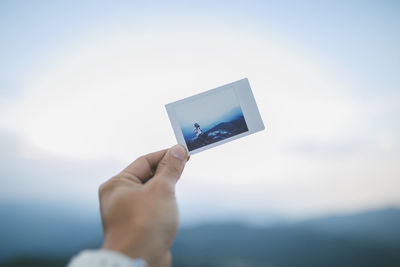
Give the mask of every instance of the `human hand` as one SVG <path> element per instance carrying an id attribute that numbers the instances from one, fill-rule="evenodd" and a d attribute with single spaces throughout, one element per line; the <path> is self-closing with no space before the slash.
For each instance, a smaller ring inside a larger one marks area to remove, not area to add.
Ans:
<path id="1" fill-rule="evenodd" d="M 178 213 L 175 195 L 175 185 L 181 174 L 188 159 L 186 149 L 179 144 L 171 148 L 152 153 L 138 158 L 120 173 L 100 186 L 99 191 L 100 207 L 104 236 L 103 248 L 119 252 L 133 258 L 145 259 L 150 266 L 159 266 L 170 265 L 170 256 L 169 249 L 172 244 L 178 228 Z"/>

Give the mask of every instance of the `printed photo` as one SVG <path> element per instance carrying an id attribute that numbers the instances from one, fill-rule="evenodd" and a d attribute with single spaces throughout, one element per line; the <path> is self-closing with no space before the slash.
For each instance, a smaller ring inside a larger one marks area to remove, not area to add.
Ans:
<path id="1" fill-rule="evenodd" d="M 186 98 L 165 105 L 173 129 L 178 143 L 186 147 L 190 155 L 206 150 L 263 130 L 265 127 L 260 114 L 251 89 L 248 79 L 245 78 Z"/>
<path id="2" fill-rule="evenodd" d="M 226 89 L 192 100 L 186 102 L 176 107 L 175 110 L 186 145 L 189 151 L 197 149 L 207 145 L 212 144 L 248 131 L 248 128 L 238 99 L 234 90 L 230 89 Z"/>

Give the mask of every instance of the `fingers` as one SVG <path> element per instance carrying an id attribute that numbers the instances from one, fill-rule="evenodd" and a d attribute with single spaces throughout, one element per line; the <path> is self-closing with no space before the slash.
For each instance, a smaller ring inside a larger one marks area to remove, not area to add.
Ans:
<path id="1" fill-rule="evenodd" d="M 154 179 L 164 179 L 170 182 L 174 185 L 177 181 L 181 175 L 188 158 L 186 150 L 182 145 L 176 145 L 171 148 L 166 153 L 159 163 L 155 174 Z"/>
<path id="2" fill-rule="evenodd" d="M 159 266 L 164 267 L 171 267 L 172 261 L 172 256 L 170 251 L 166 252 L 168 253 L 165 253 L 161 260 L 160 264 L 159 265 Z"/>
<path id="3" fill-rule="evenodd" d="M 133 162 L 127 167 L 119 174 L 120 177 L 125 178 L 137 183 L 144 183 L 152 177 L 153 177 L 158 164 L 164 157 L 168 150 L 164 148 L 164 150 L 159 151 L 148 154 L 140 157 Z"/>

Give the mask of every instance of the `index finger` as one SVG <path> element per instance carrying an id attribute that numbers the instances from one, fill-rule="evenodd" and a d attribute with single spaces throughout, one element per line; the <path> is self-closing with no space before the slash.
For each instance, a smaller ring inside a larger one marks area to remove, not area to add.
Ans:
<path id="1" fill-rule="evenodd" d="M 139 183 L 144 183 L 154 176 L 155 171 L 159 162 L 163 158 L 166 153 L 168 149 L 165 149 L 145 155 L 138 158 L 123 170 L 120 174 L 121 178 L 126 178 L 135 182 Z"/>

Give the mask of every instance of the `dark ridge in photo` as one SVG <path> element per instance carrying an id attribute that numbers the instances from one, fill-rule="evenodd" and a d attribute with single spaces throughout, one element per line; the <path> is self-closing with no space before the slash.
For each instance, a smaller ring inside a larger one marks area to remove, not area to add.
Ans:
<path id="1" fill-rule="evenodd" d="M 185 135 L 185 140 L 189 151 L 191 151 L 210 144 L 226 139 L 244 132 L 249 131 L 243 114 L 235 118 L 230 121 L 222 122 L 218 124 L 210 129 L 200 133 L 197 137 L 191 137 L 187 138 Z M 194 128 L 201 128 L 198 124 Z"/>

